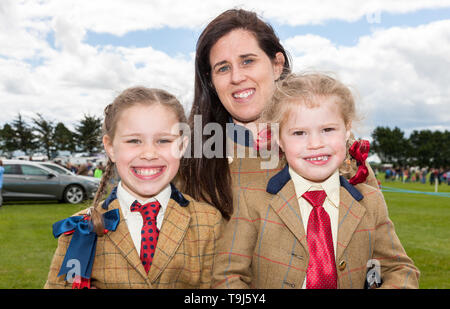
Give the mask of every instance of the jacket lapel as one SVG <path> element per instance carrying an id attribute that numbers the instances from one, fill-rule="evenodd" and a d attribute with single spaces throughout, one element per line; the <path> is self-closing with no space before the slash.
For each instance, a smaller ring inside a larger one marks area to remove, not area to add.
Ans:
<path id="1" fill-rule="evenodd" d="M 337 247 L 336 260 L 339 261 L 348 245 L 356 228 L 359 224 L 366 211 L 364 207 L 357 201 L 358 197 L 355 199 L 355 194 L 352 195 L 350 191 L 343 186 L 341 186 L 340 193 L 339 217 L 338 222 L 338 234 Z"/>
<path id="2" fill-rule="evenodd" d="M 269 180 L 266 191 L 274 196 L 270 204 L 281 219 L 299 241 L 306 251 L 308 251 L 308 247 L 306 239 L 306 235 L 301 216 L 293 182 L 290 177 L 288 169 L 288 164 L 283 169 Z M 338 228 L 338 236 L 336 254 L 336 260 L 339 260 L 347 247 L 356 228 L 359 224 L 366 211 L 364 207 L 358 202 L 364 198 L 362 194 L 343 177 L 340 175 L 340 198 Z"/>
<path id="3" fill-rule="evenodd" d="M 299 241 L 306 251 L 308 250 L 306 239 L 306 234 L 301 217 L 297 198 L 293 182 L 291 180 L 285 184 L 279 192 L 275 195 L 270 203 L 275 212 L 280 218 L 287 227 Z"/>
<path id="4" fill-rule="evenodd" d="M 186 207 L 181 207 L 174 199 L 170 199 L 164 217 L 163 224 L 161 228 L 155 253 L 148 276 L 150 281 L 154 283 L 167 266 L 175 254 L 185 236 L 188 229 L 191 218 L 189 211 Z"/>
<path id="5" fill-rule="evenodd" d="M 125 221 L 121 220 L 115 232 L 111 232 L 106 235 L 116 247 L 118 250 L 132 267 L 149 283 L 148 280 L 147 274 L 142 263 L 131 237 L 127 226 Z M 118 200 L 117 199 L 108 204 L 108 210 L 119 208 L 121 218 L 123 218 L 123 215 L 120 209 Z"/>

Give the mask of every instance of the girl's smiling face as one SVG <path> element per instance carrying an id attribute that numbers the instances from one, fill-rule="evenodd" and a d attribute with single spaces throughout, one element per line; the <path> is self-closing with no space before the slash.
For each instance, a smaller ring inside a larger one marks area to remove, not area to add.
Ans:
<path id="1" fill-rule="evenodd" d="M 113 141 L 108 135 L 104 136 L 103 141 L 108 155 L 115 164 L 124 188 L 135 197 L 141 200 L 145 200 L 156 195 L 164 189 L 177 174 L 181 157 L 187 145 L 187 136 L 183 139 L 180 135 L 178 120 L 174 112 L 158 103 L 152 104 L 136 104 L 122 111 L 117 120 Z"/>
<path id="2" fill-rule="evenodd" d="M 316 96 L 313 100 L 318 100 L 319 106 L 309 107 L 302 102 L 293 107 L 287 120 L 281 126 L 279 145 L 285 153 L 286 158 L 290 167 L 301 176 L 313 182 L 321 182 L 325 180 L 335 172 L 344 161 L 346 154 L 346 142 L 350 135 L 350 124 L 346 126 L 339 107 L 334 96 L 322 97 L 324 96 Z"/>

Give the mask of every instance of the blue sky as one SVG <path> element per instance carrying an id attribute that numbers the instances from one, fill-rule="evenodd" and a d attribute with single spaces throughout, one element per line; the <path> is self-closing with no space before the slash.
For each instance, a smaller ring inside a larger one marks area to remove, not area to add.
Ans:
<path id="1" fill-rule="evenodd" d="M 0 106 L 4 112 L 0 114 L 0 127 L 21 113 L 29 121 L 38 113 L 53 121 L 62 121 L 71 128 L 86 114 L 102 115 L 103 108 L 123 89 L 137 84 L 165 89 L 175 94 L 189 111 L 193 97 L 193 58 L 197 38 L 210 20 L 226 9 L 238 7 L 255 11 L 273 27 L 291 56 L 294 71 L 311 70 L 331 71 L 355 89 L 359 96 L 364 121 L 359 125 L 361 137 L 368 137 L 376 126 L 398 126 L 408 134 L 416 129 L 450 130 L 450 15 L 450 0 L 384 0 L 298 1 L 280 0 L 271 2 L 252 0 L 209 1 L 193 0 L 151 1 L 99 0 L 91 1 L 59 0 L 1 0 L 0 6 Z"/>
<path id="2" fill-rule="evenodd" d="M 365 16 L 354 22 L 350 22 L 338 20 L 327 20 L 319 25 L 312 25 L 292 26 L 269 20 L 280 39 L 283 40 L 297 35 L 310 34 L 318 35 L 329 39 L 333 42 L 339 45 L 355 45 L 360 37 L 371 33 L 374 28 L 407 27 L 412 27 L 417 26 L 435 21 L 449 19 L 450 17 L 450 8 L 441 9 L 426 9 L 405 14 L 378 12 Z M 173 28 L 167 26 L 159 29 L 153 29 L 133 31 L 121 36 L 108 33 L 101 33 L 90 31 L 87 32 L 84 42 L 93 46 L 109 45 L 129 47 L 144 47 L 149 45 L 172 56 L 183 56 L 195 51 L 195 44 L 202 30 L 203 29 Z M 53 44 L 54 37 L 50 35 L 48 43 Z"/>

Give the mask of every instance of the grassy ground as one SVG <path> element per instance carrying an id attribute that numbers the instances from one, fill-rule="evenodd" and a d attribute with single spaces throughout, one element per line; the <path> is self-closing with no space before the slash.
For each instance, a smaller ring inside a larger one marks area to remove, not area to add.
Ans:
<path id="1" fill-rule="evenodd" d="M 21 202 L 13 203 L 9 202 L 0 208 L 0 289 L 9 288 L 42 288 L 46 280 L 51 259 L 56 247 L 57 241 L 52 237 L 51 224 L 87 207 L 87 205 L 73 205 L 48 202 L 41 203 Z M 396 231 L 406 251 L 421 271 L 420 288 L 450 288 L 450 198 L 420 194 L 385 192 L 385 196 L 391 218 L 395 225 Z M 401 189 L 434 192 L 434 185 L 416 183 L 383 182 L 382 185 Z M 438 192 L 450 192 L 450 185 L 441 185 Z"/>
<path id="2" fill-rule="evenodd" d="M 413 260 L 421 272 L 420 283 L 420 288 L 450 288 L 450 210 L 450 197 L 444 197 L 420 194 L 388 192 L 384 192 L 385 199 L 388 206 L 390 217 L 394 223 L 396 231 L 407 253 Z M 415 190 L 425 192 L 434 192 L 434 187 L 428 184 L 414 183 L 388 182 L 381 181 L 383 186 L 408 190 Z M 438 187 L 438 192 L 450 192 L 450 186 L 442 184 Z"/>
<path id="3" fill-rule="evenodd" d="M 19 202 L 15 203 L 9 202 L 0 207 L 0 288 L 42 288 L 45 283 L 53 254 L 56 248 L 57 242 L 52 235 L 52 224 L 57 221 L 65 218 L 86 207 L 86 205 L 78 205 L 62 204 L 50 202 L 39 203 L 27 202 Z"/>

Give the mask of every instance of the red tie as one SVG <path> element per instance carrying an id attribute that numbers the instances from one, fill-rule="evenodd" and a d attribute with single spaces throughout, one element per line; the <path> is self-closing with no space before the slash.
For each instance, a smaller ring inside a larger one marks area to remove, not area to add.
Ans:
<path id="1" fill-rule="evenodd" d="M 337 289 L 337 275 L 335 263 L 335 258 L 332 237 L 330 219 L 328 214 L 322 206 L 326 196 L 325 191 L 321 190 L 319 191 L 308 191 L 301 196 L 310 203 L 313 207 L 309 217 L 307 229 L 307 240 L 310 256 L 307 272 L 307 276 L 306 289 Z"/>
<path id="2" fill-rule="evenodd" d="M 138 211 L 141 213 L 143 220 L 143 225 L 141 231 L 141 242 L 140 257 L 147 274 L 151 266 L 159 234 L 159 230 L 156 224 L 156 218 L 161 207 L 159 201 L 152 202 L 142 205 L 138 201 L 134 201 L 130 208 L 131 211 Z"/>

